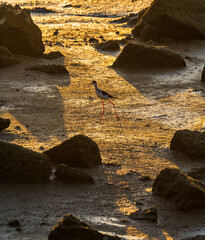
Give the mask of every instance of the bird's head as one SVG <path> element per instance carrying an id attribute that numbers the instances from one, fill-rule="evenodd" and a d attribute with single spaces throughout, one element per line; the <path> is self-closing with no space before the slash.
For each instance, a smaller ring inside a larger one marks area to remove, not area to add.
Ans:
<path id="1" fill-rule="evenodd" d="M 94 84 L 92 85 L 97 86 L 97 82 L 96 81 L 92 81 L 91 85 Z"/>

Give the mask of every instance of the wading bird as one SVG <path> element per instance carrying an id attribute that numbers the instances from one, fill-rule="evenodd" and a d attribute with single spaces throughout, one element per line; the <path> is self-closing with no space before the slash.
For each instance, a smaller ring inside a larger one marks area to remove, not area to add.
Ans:
<path id="1" fill-rule="evenodd" d="M 102 115 L 101 113 L 100 124 L 104 113 L 105 108 L 103 100 L 108 100 L 113 106 L 114 107 L 117 118 L 119 121 L 119 116 L 118 116 L 114 103 L 109 99 L 111 98 L 115 98 L 106 92 L 102 90 L 97 87 L 97 83 L 96 81 L 92 81 L 91 85 L 92 84 L 94 85 L 97 96 L 102 100 L 103 110 Z"/>

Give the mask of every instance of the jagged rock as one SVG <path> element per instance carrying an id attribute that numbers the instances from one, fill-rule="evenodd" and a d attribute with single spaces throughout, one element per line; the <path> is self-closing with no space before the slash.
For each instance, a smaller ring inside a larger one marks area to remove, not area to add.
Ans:
<path id="1" fill-rule="evenodd" d="M 44 65 L 34 65 L 26 68 L 26 70 L 37 71 L 43 72 L 49 74 L 55 75 L 60 74 L 68 74 L 68 72 L 66 68 L 64 67 L 66 66 L 55 64 L 46 64 Z"/>
<path id="2" fill-rule="evenodd" d="M 10 119 L 4 119 L 0 117 L 0 131 L 2 131 L 4 129 L 9 127 L 10 125 Z"/>
<path id="3" fill-rule="evenodd" d="M 53 227 L 48 236 L 48 240 L 120 240 L 120 238 L 116 236 L 111 236 L 103 234 L 92 228 L 87 224 L 77 218 L 71 214 L 68 214 L 64 216 L 62 220 L 61 220 Z"/>
<path id="4" fill-rule="evenodd" d="M 52 148 L 44 152 L 49 158 L 51 162 L 58 163 L 63 163 L 68 165 L 69 166 L 79 168 L 88 168 L 97 166 L 101 164 L 102 164 L 102 162 L 98 146 L 93 140 L 86 136 L 82 135 L 77 135 L 65 141 L 59 145 Z"/>
<path id="5" fill-rule="evenodd" d="M 9 67 L 14 65 L 18 63 L 20 62 L 15 58 L 15 57 L 6 47 L 0 46 L 0 68 Z"/>
<path id="6" fill-rule="evenodd" d="M 142 38 L 141 34 L 144 28 L 148 25 L 150 25 L 156 28 L 158 33 L 158 38 L 167 37 L 179 40 L 205 39 L 205 24 L 204 20 L 205 16 L 205 4 L 204 0 L 198 1 L 192 0 L 171 0 L 173 1 L 165 0 L 154 0 L 150 6 L 138 22 L 132 32 L 135 37 L 140 37 Z M 142 36 L 149 40 L 157 40 L 152 38 L 151 32 L 146 32 L 149 34 Z M 154 36 L 156 35 L 154 32 Z"/>
<path id="7" fill-rule="evenodd" d="M 201 80 L 203 82 L 205 82 L 205 66 L 204 66 L 202 71 Z"/>
<path id="8" fill-rule="evenodd" d="M 197 180 L 190 177 L 189 177 L 178 169 L 171 168 L 167 168 L 162 170 L 155 180 L 153 184 L 152 190 L 154 195 L 156 195 L 166 199 L 174 203 L 179 210 L 186 210 L 196 208 L 204 208 L 205 206 L 205 187 L 202 183 Z"/>
<path id="9" fill-rule="evenodd" d="M 146 220 L 150 221 L 157 222 L 158 216 L 158 212 L 156 207 L 151 207 L 150 209 L 142 210 L 137 210 L 137 211 L 130 214 L 130 217 L 135 220 Z"/>
<path id="10" fill-rule="evenodd" d="M 71 183 L 94 183 L 94 179 L 89 175 L 86 173 L 82 172 L 82 170 L 75 168 L 73 168 L 69 166 L 64 164 L 60 164 L 57 169 L 56 168 L 55 174 L 57 178 L 57 180 L 64 182 Z"/>
<path id="11" fill-rule="evenodd" d="M 48 158 L 43 154 L 35 152 L 18 145 L 0 141 L 0 183 L 43 183 L 49 180 L 51 172 L 51 164 Z"/>
<path id="12" fill-rule="evenodd" d="M 185 67 L 186 65 L 185 61 L 184 60 L 180 55 L 173 52 L 169 49 L 166 47 L 158 47 L 150 45 L 138 43 L 128 43 L 123 49 L 116 59 L 113 64 L 113 67 L 139 68 L 154 68 Z"/>
<path id="13" fill-rule="evenodd" d="M 114 40 L 110 40 L 110 41 L 103 42 L 95 45 L 96 49 L 98 49 L 104 51 L 113 51 L 120 50 L 120 46 L 118 42 Z"/>
<path id="14" fill-rule="evenodd" d="M 25 9 L 21 9 L 18 5 L 14 6 L 4 4 L 0 4 L 0 45 L 1 45 L 9 49 L 12 53 L 33 56 L 41 56 L 45 50 L 42 40 L 42 36 L 41 31 L 37 25 L 33 21 L 30 15 L 30 12 Z"/>
<path id="15" fill-rule="evenodd" d="M 179 130 L 177 131 L 176 131 L 171 141 L 170 147 L 172 150 L 176 150 L 184 154 L 193 159 L 198 159 L 205 158 L 205 134 L 204 132 L 185 130 Z"/>
<path id="16" fill-rule="evenodd" d="M 49 53 L 43 54 L 43 58 L 53 60 L 51 59 L 56 59 L 61 57 L 65 57 L 64 56 L 61 52 L 57 51 L 53 51 L 55 52 L 51 52 Z"/>

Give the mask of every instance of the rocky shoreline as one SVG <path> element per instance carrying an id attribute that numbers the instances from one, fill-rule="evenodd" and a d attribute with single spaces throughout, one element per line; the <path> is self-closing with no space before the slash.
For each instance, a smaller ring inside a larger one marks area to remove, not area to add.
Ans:
<path id="1" fill-rule="evenodd" d="M 9 184 L 12 190 L 14 184 L 36 184 L 43 183 L 49 186 L 53 184 L 66 184 L 73 185 L 75 190 L 76 183 L 92 189 L 86 196 L 87 198 L 93 193 L 92 188 L 96 191 L 99 186 L 104 190 L 109 192 L 109 184 L 101 172 L 99 177 L 97 172 L 104 168 L 109 172 L 111 178 L 113 169 L 119 168 L 116 163 L 112 166 L 107 165 L 102 161 L 101 154 L 109 153 L 109 149 L 100 150 L 100 141 L 94 143 L 94 138 L 86 134 L 75 134 L 69 139 L 64 135 L 60 136 L 64 141 L 58 140 L 58 145 L 50 144 L 44 152 L 44 146 L 41 153 L 29 149 L 10 142 L 9 130 L 14 123 L 12 118 L 5 118 L 2 113 L 0 120 L 0 133 L 2 137 L 0 152 L 0 184 Z M 112 69 L 117 72 L 141 71 L 141 69 L 164 69 L 163 71 L 174 71 L 180 69 L 189 68 L 192 57 L 187 58 L 171 50 L 166 46 L 158 46 L 157 42 L 163 40 L 168 43 L 178 40 L 204 40 L 204 32 L 199 27 L 202 23 L 196 15 L 194 25 L 190 25 L 189 12 L 185 10 L 178 13 L 180 15 L 187 14 L 184 18 L 187 22 L 177 22 L 178 18 L 177 12 L 172 19 L 166 1 L 155 0 L 148 8 L 132 18 L 128 17 L 121 19 L 120 23 L 129 25 L 131 20 L 135 21 L 135 26 L 132 31 L 133 36 L 128 36 L 120 40 L 115 39 L 106 41 L 102 38 L 90 38 L 86 44 L 90 44 L 93 50 L 106 55 L 106 51 L 112 52 L 120 52 L 118 56 L 112 58 Z M 194 161 L 203 163 L 191 171 L 179 170 L 182 163 L 178 164 L 179 169 L 169 166 L 170 163 L 162 164 L 154 178 L 149 176 L 133 177 L 130 181 L 133 188 L 136 179 L 142 183 L 140 188 L 145 189 L 151 188 L 149 197 L 145 201 L 146 205 L 141 208 L 142 202 L 137 200 L 136 194 L 133 194 L 135 201 L 135 206 L 127 216 L 135 221 L 150 221 L 154 224 L 162 223 L 166 225 L 166 221 L 162 221 L 160 201 L 167 201 L 177 211 L 189 212 L 199 208 L 203 210 L 205 206 L 205 195 L 203 161 L 205 157 L 204 148 L 204 130 L 195 131 L 191 130 L 179 130 L 172 128 L 168 134 L 174 138 L 167 138 L 165 143 L 170 145 L 166 150 L 166 157 L 174 162 L 180 158 L 188 160 L 191 168 Z M 28 72 L 35 71 L 35 81 L 39 74 L 47 74 L 48 80 L 62 76 L 66 79 L 73 76 L 72 68 L 78 68 L 86 72 L 84 65 L 76 63 L 67 67 L 65 60 L 63 65 L 60 61 L 66 57 L 59 51 L 51 51 L 45 54 L 45 49 L 40 28 L 34 23 L 28 10 L 15 6 L 1 4 L 0 8 L 3 18 L 8 19 L 6 23 L 0 25 L 0 67 L 3 71 L 17 64 L 22 64 L 18 54 L 36 58 L 37 64 L 29 64 L 23 69 Z M 103 234 L 89 226 L 66 211 L 61 217 L 67 214 L 48 235 L 48 239 L 82 239 L 82 234 L 85 239 L 120 239 L 120 237 Z M 120 122 L 121 133 L 128 148 L 131 160 L 133 160 L 133 149 L 132 142 L 128 141 L 129 133 L 124 134 Z M 150 124 L 146 123 L 146 120 L 138 118 L 133 121 L 142 122 L 143 135 L 151 136 Z M 153 153 L 162 157 L 164 153 L 160 153 L 163 143 L 158 142 L 150 144 Z M 15 228 L 16 232 L 23 232 L 19 219 L 12 219 L 7 225 Z M 193 235 L 182 239 L 203 239 L 204 235 Z M 131 188 L 124 186 L 122 181 L 119 191 L 127 192 Z M 19 35 L 15 45 L 11 44 L 14 33 Z M 167 130 L 157 126 L 160 132 L 160 140 Z M 199 82 L 204 82 L 204 67 L 201 72 Z M 127 172 L 123 175 L 127 177 L 135 175 L 135 171 Z M 188 1 L 184 0 L 179 3 L 186 7 Z M 143 143 L 141 153 L 149 146 Z M 92 104 L 93 99 L 91 97 L 85 100 L 89 101 L 88 105 Z M 162 16 L 158 14 L 158 8 L 163 9 Z M 120 148 L 116 147 L 116 155 L 120 153 Z M 202 182 L 196 180 L 197 176 L 201 176 Z M 59 87 L 62 96 L 66 93 Z M 16 88 L 15 95 L 22 89 Z M 58 36 L 59 32 L 55 31 L 54 37 Z M 78 128 L 80 128 L 80 119 L 78 119 Z M 8 140 L 4 137 L 3 133 L 7 134 Z M 142 104 L 152 105 L 146 101 Z M 169 35 L 166 29 L 171 29 Z M 103 194 L 97 197 L 103 199 Z M 105 185 L 101 186 L 100 179 Z M 122 205 L 126 205 L 124 198 Z M 178 3 L 172 7 L 178 7 Z M 153 225 L 150 229 L 157 227 Z M 45 11 L 39 8 L 38 11 Z M 58 118 L 63 118 L 60 114 Z M 107 210 L 111 211 L 112 207 Z"/>

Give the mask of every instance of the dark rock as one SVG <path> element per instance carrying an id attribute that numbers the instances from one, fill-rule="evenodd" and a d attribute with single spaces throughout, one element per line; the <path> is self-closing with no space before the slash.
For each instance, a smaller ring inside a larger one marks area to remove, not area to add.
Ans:
<path id="1" fill-rule="evenodd" d="M 15 58 L 15 57 L 6 47 L 0 46 L 0 68 L 3 68 L 12 66 L 20 62 Z"/>
<path id="2" fill-rule="evenodd" d="M 54 31 L 53 36 L 58 36 L 59 32 L 58 28 L 57 30 Z"/>
<path id="3" fill-rule="evenodd" d="M 157 222 L 158 216 L 158 212 L 156 207 L 152 207 L 152 208 L 144 210 L 138 210 L 135 212 L 130 214 L 130 217 L 135 220 L 146 220 L 150 221 Z"/>
<path id="4" fill-rule="evenodd" d="M 176 131 L 171 141 L 170 147 L 172 150 L 176 150 L 190 157 L 194 160 L 194 159 L 198 159 L 205 158 L 205 134 L 204 132 L 185 130 L 180 130 Z"/>
<path id="5" fill-rule="evenodd" d="M 87 224 L 77 218 L 71 214 L 66 214 L 62 220 L 61 220 L 53 227 L 48 236 L 48 240 L 106 240 L 120 240 L 120 238 L 115 236 L 111 236 L 103 234 L 92 228 Z"/>
<path id="6" fill-rule="evenodd" d="M 180 239 L 183 240 L 205 240 L 205 235 L 197 235 L 195 236 L 194 236 L 186 238 Z"/>
<path id="7" fill-rule="evenodd" d="M 205 66 L 204 66 L 202 71 L 201 80 L 203 82 L 205 82 Z"/>
<path id="8" fill-rule="evenodd" d="M 38 153 L 20 146 L 13 144 L 5 142 L 0 141 L 0 183 L 43 183 L 49 180 L 51 172 L 51 165 L 48 158 L 44 154 Z"/>
<path id="9" fill-rule="evenodd" d="M 185 67 L 186 65 L 185 61 L 184 60 L 180 55 L 173 52 L 169 49 L 165 47 L 158 47 L 150 45 L 137 43 L 129 43 L 127 44 L 126 44 L 122 51 L 116 59 L 114 63 L 113 62 L 113 67 L 140 68 L 167 68 L 171 67 L 175 68 L 180 67 Z"/>
<path id="10" fill-rule="evenodd" d="M 61 57 L 65 57 L 64 56 L 62 53 L 58 51 L 53 51 L 55 52 L 51 52 L 49 53 L 43 54 L 43 58 L 48 59 L 52 59 L 50 60 L 59 58 Z"/>
<path id="11" fill-rule="evenodd" d="M 68 72 L 66 68 L 64 67 L 66 66 L 55 64 L 47 64 L 45 65 L 34 65 L 26 68 L 26 70 L 37 71 L 43 72 L 49 74 L 55 75 L 60 74 L 68 74 Z"/>
<path id="12" fill-rule="evenodd" d="M 8 223 L 8 226 L 15 227 L 19 227 L 20 225 L 20 224 L 19 220 L 16 219 L 11 221 Z"/>
<path id="13" fill-rule="evenodd" d="M 12 53 L 33 56 L 38 56 L 42 55 L 45 49 L 42 40 L 42 36 L 41 31 L 37 25 L 33 21 L 30 16 L 30 12 L 25 9 L 21 9 L 18 5 L 14 6 L 2 4 L 0 6 L 0 45 L 1 45 L 9 49 Z"/>
<path id="14" fill-rule="evenodd" d="M 159 32 L 158 28 L 149 24 L 146 24 L 144 28 L 141 29 L 140 34 L 140 39 L 144 41 L 148 41 L 152 40 L 154 41 L 158 39 L 159 34 L 158 30 Z"/>
<path id="15" fill-rule="evenodd" d="M 138 180 L 144 181 L 142 182 L 149 181 L 152 179 L 148 176 L 142 176 L 138 178 L 140 179 Z"/>
<path id="16" fill-rule="evenodd" d="M 128 23 L 129 26 L 132 26 L 136 25 L 141 18 L 145 13 L 148 8 L 146 8 L 142 10 L 137 14 L 137 16 L 130 19 Z"/>
<path id="17" fill-rule="evenodd" d="M 104 51 L 113 51 L 120 50 L 120 46 L 118 42 L 114 40 L 109 40 L 111 41 L 108 41 L 101 43 L 95 45 L 96 49 L 98 49 Z"/>
<path id="18" fill-rule="evenodd" d="M 50 149 L 50 150 L 44 152 L 49 158 L 52 162 L 57 163 L 63 163 L 68 165 L 72 167 L 82 168 L 86 168 L 98 166 L 98 165 L 102 164 L 102 162 L 98 146 L 97 145 L 94 141 L 86 136 L 82 135 L 77 135 L 65 141 L 59 145 Z"/>
<path id="19" fill-rule="evenodd" d="M 56 13 L 57 12 L 50 9 L 48 9 L 44 7 L 37 7 L 32 9 L 26 9 L 29 11 L 33 13 L 46 14 L 52 13 Z"/>
<path id="20" fill-rule="evenodd" d="M 205 39 L 205 24 L 204 20 L 205 16 L 205 6 L 204 1 L 198 1 L 196 5 L 196 0 L 180 0 L 182 1 L 174 0 L 170 1 L 164 0 L 154 0 L 150 6 L 143 15 L 137 23 L 135 27 L 132 32 L 135 37 L 141 37 L 141 33 L 143 29 L 150 25 L 156 28 L 158 33 L 158 38 L 165 37 L 169 37 L 178 40 L 184 40 Z M 145 39 L 151 37 L 150 32 L 148 32 L 148 35 L 144 35 Z M 156 40 L 151 38 L 148 40 Z"/>
<path id="21" fill-rule="evenodd" d="M 64 164 L 60 164 L 57 169 L 56 168 L 55 174 L 57 178 L 57 180 L 64 182 L 71 183 L 94 183 L 94 179 L 89 175 L 86 173 L 82 172 L 82 170 L 75 168 L 69 166 Z"/>
<path id="22" fill-rule="evenodd" d="M 9 127 L 10 125 L 10 119 L 4 119 L 0 117 L 0 131 L 2 131 L 4 129 Z"/>
<path id="23" fill-rule="evenodd" d="M 64 8 L 79 8 L 83 5 L 75 5 L 71 4 L 67 4 L 62 6 Z"/>
<path id="24" fill-rule="evenodd" d="M 181 210 L 186 210 L 196 208 L 204 208 L 205 206 L 205 186 L 197 180 L 190 177 L 189 177 L 182 172 L 178 169 L 171 168 L 167 168 L 162 170 L 155 180 L 152 188 L 153 194 L 159 196 L 168 200 L 175 204 L 178 209 Z"/>
<path id="25" fill-rule="evenodd" d="M 98 41 L 97 39 L 92 37 L 92 38 L 89 39 L 89 42 L 92 44 L 98 44 L 99 43 L 99 39 Z"/>
<path id="26" fill-rule="evenodd" d="M 200 179 L 205 177 L 205 167 L 200 167 L 202 168 L 195 168 L 191 170 L 186 174 L 191 177 L 199 180 Z"/>
<path id="27" fill-rule="evenodd" d="M 118 24 L 125 23 L 129 22 L 131 19 L 136 18 L 139 14 L 140 13 L 134 14 L 136 13 L 132 13 L 128 15 L 124 17 L 123 17 L 110 21 L 110 23 L 114 23 Z"/>

